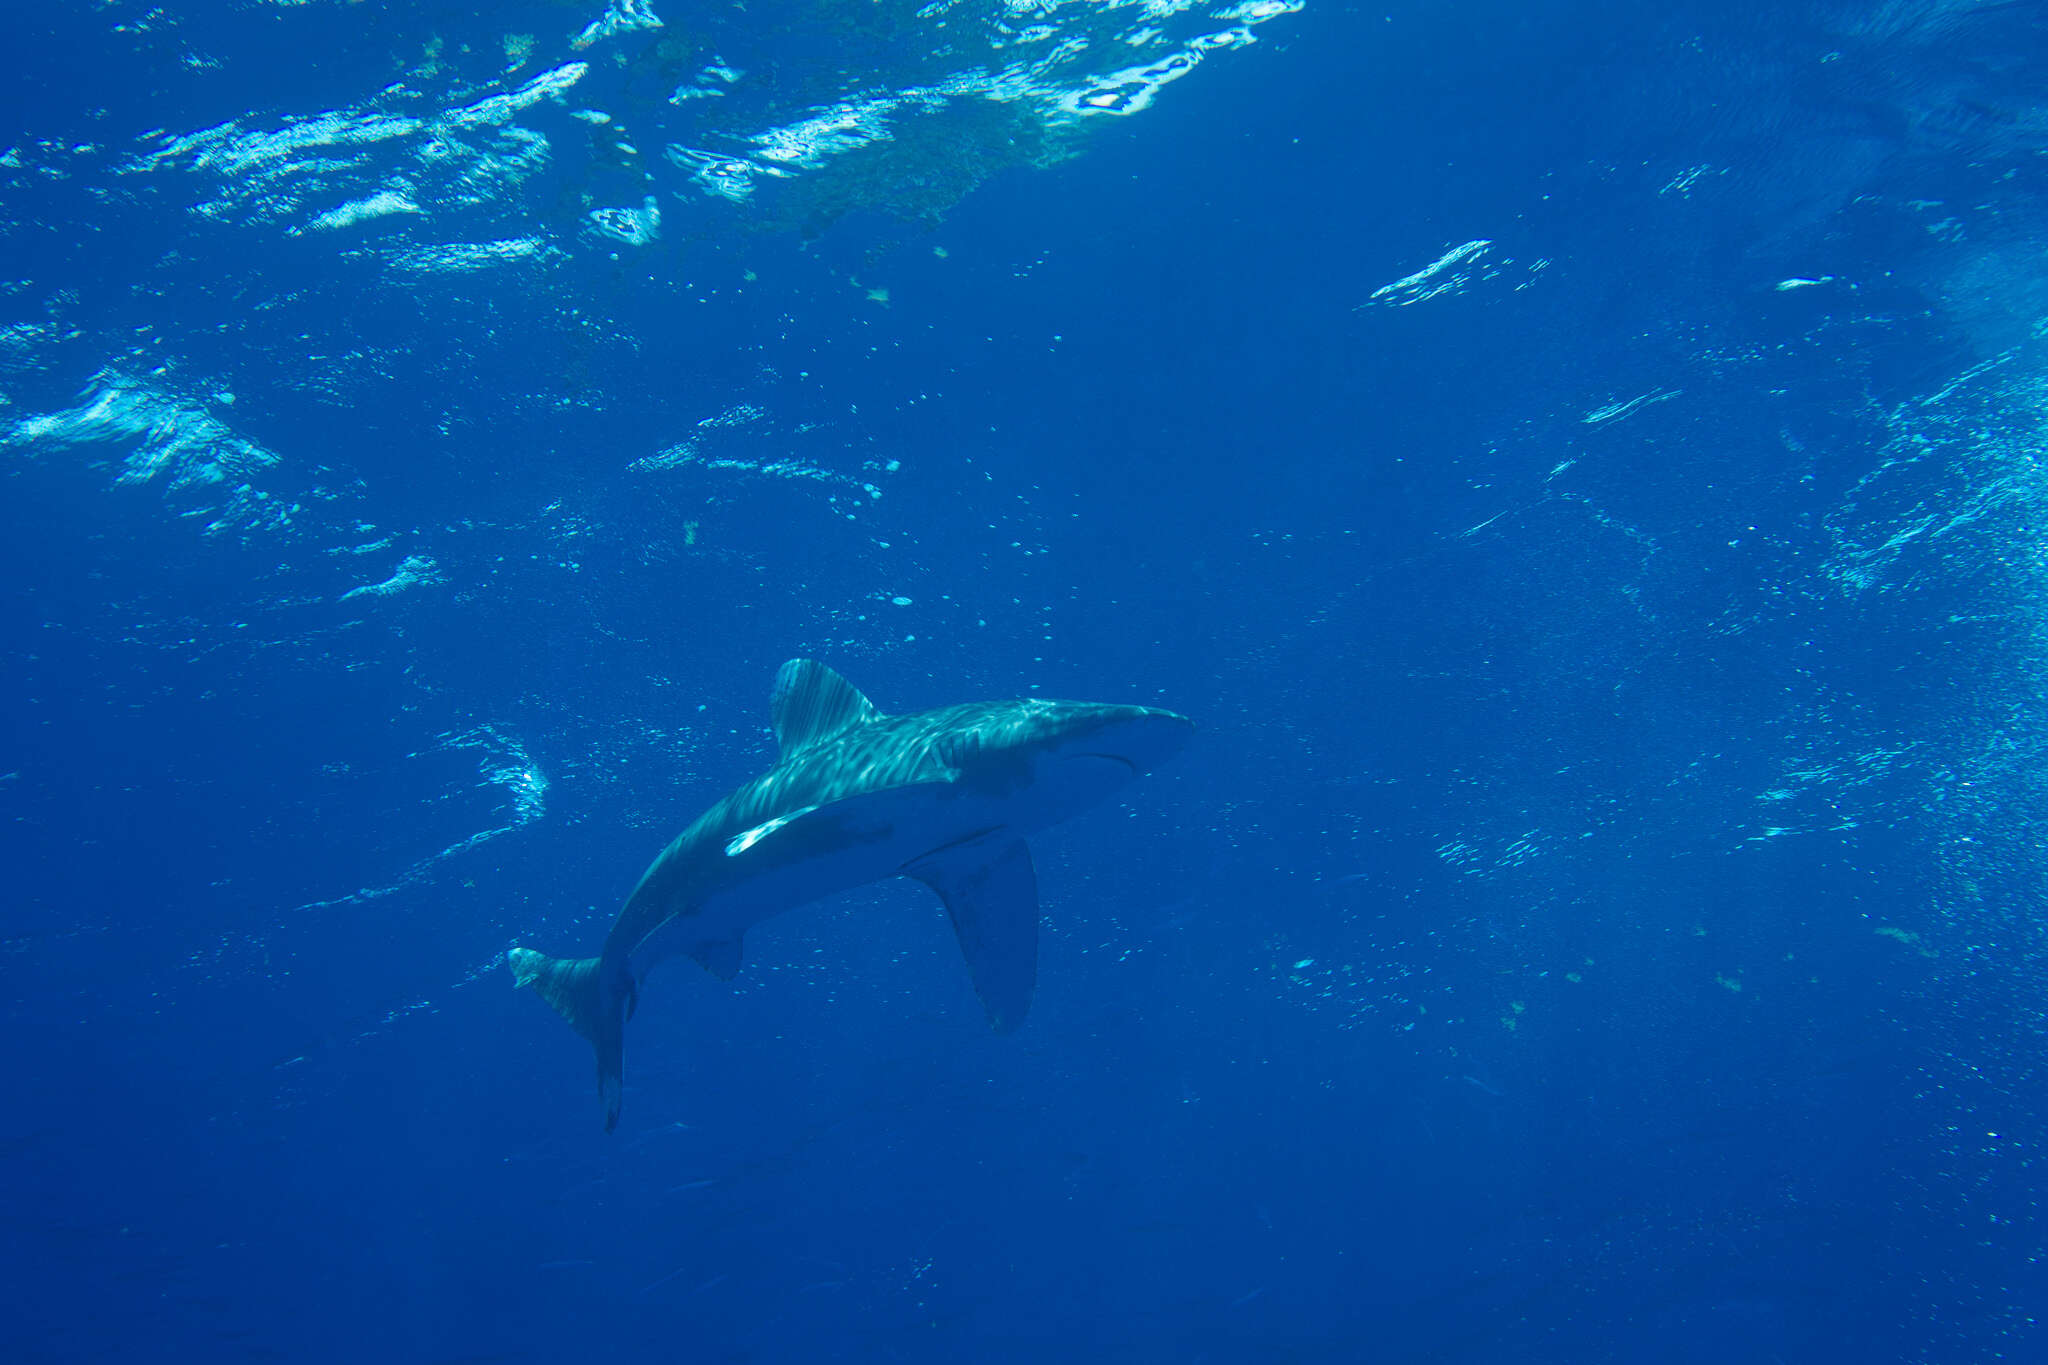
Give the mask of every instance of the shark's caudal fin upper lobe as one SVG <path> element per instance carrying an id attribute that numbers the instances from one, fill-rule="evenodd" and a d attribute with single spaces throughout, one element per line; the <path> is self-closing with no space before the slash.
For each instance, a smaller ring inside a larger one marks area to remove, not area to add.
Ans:
<path id="1" fill-rule="evenodd" d="M 558 959 L 524 948 L 512 948 L 507 958 L 519 987 L 531 986 L 595 1048 L 600 1094 L 605 1110 L 607 1133 L 615 1127 L 621 1106 L 622 1041 L 626 996 L 611 997 L 602 989 L 598 958 Z"/>

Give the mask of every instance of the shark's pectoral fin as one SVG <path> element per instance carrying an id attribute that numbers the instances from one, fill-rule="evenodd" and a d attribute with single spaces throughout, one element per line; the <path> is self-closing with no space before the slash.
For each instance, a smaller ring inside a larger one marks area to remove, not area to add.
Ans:
<path id="1" fill-rule="evenodd" d="M 742 940 L 737 936 L 728 940 L 700 942 L 689 950 L 689 955 L 707 971 L 721 981 L 732 981 L 740 968 L 742 956 Z"/>
<path id="2" fill-rule="evenodd" d="M 724 850 L 727 857 L 739 857 L 766 838 L 811 814 L 818 810 L 818 806 L 806 806 L 778 816 L 745 830 L 729 839 Z"/>
<path id="3" fill-rule="evenodd" d="M 1007 1032 L 1022 1024 L 1035 987 L 1038 925 L 1036 878 L 1028 847 L 1019 839 L 1001 845 L 975 844 L 939 852 L 905 867 L 905 874 L 923 882 L 941 897 L 952 921 L 977 992 L 996 1032 Z"/>

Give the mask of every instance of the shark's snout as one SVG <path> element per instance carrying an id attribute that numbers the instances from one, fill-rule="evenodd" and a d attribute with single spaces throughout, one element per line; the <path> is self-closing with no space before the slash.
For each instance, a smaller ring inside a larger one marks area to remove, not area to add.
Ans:
<path id="1" fill-rule="evenodd" d="M 1180 753 L 1194 733 L 1194 725 L 1187 717 L 1161 709 L 1130 706 L 1105 706 L 1091 719 L 1093 723 L 1062 747 L 1072 755 L 1116 760 L 1130 768 L 1134 774 L 1146 774 Z"/>

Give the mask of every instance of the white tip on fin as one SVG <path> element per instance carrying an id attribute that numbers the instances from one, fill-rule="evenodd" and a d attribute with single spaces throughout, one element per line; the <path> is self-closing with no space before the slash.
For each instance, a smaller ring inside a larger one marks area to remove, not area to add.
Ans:
<path id="1" fill-rule="evenodd" d="M 799 809 L 771 819 L 744 831 L 730 839 L 725 846 L 725 855 L 729 857 L 739 856 L 779 829 L 817 810 L 818 806 L 806 806 Z"/>

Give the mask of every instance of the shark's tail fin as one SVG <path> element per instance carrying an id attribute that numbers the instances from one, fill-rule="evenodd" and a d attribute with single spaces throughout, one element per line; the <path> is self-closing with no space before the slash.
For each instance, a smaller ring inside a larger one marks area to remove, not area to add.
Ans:
<path id="1" fill-rule="evenodd" d="M 600 958 L 556 959 L 525 948 L 512 948 L 507 956 L 518 987 L 530 986 L 595 1048 L 601 1099 L 604 1105 L 607 1133 L 615 1128 L 621 1104 L 622 1038 L 627 995 L 607 996 L 600 983 Z"/>

